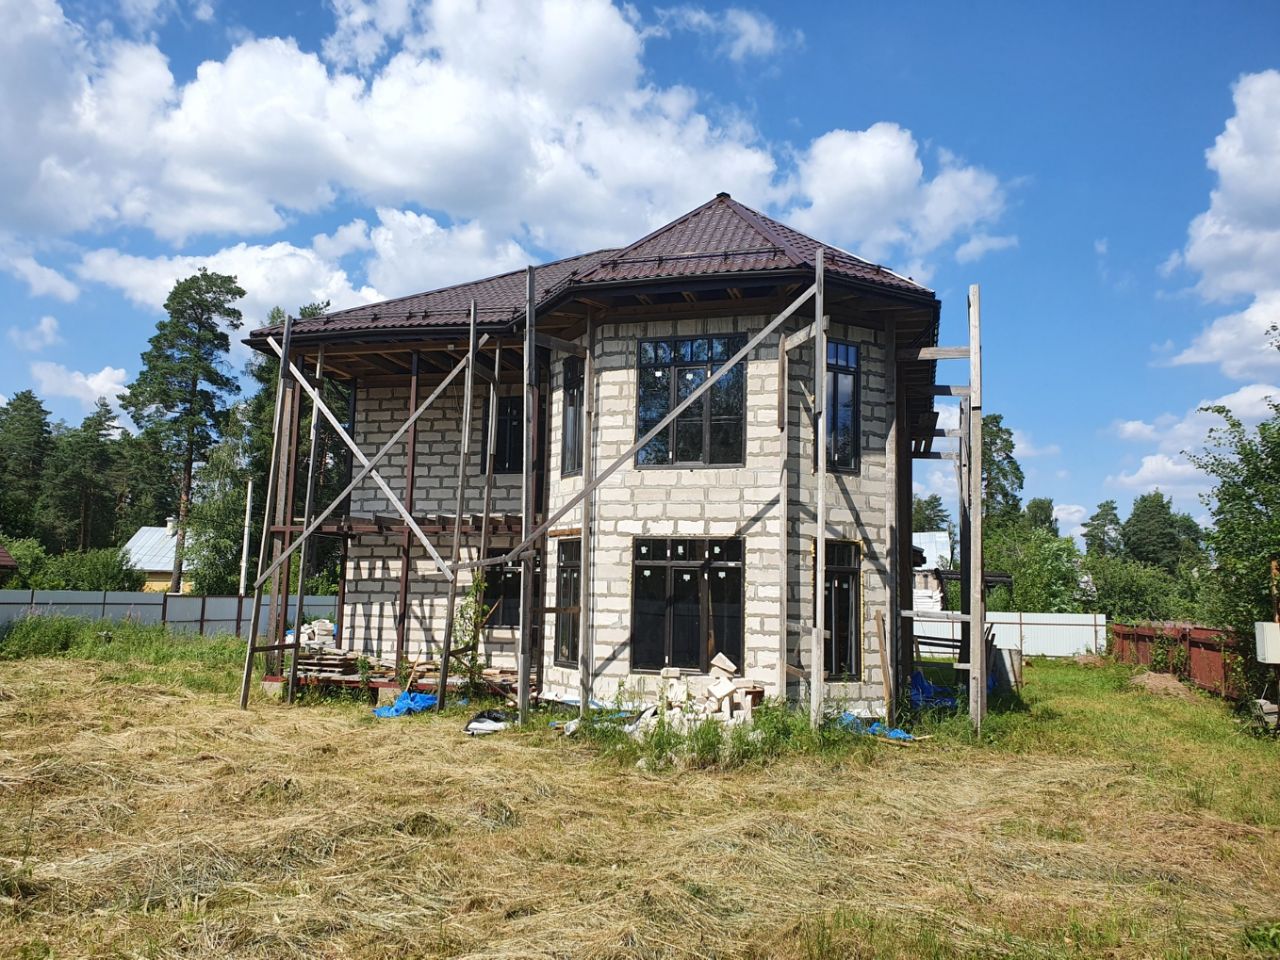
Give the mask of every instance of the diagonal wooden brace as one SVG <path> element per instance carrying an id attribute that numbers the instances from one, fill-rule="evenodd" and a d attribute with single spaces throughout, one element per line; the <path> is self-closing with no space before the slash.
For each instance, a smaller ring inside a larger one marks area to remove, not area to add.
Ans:
<path id="1" fill-rule="evenodd" d="M 297 540 L 285 550 L 255 582 L 255 588 L 265 582 L 279 565 L 284 562 L 345 499 L 366 476 L 372 476 L 374 481 L 431 556 L 437 569 L 451 582 L 454 575 L 407 509 L 375 468 L 452 381 L 466 368 L 469 360 L 463 359 L 450 371 L 436 388 L 371 459 L 366 456 L 316 391 L 293 363 L 287 364 L 298 383 L 325 417 L 362 465 L 362 469 L 354 476 L 347 486 L 303 531 Z M 268 344 L 278 356 L 282 356 L 281 348 L 274 338 L 268 337 Z M 477 349 L 488 340 L 487 334 L 477 344 Z"/>

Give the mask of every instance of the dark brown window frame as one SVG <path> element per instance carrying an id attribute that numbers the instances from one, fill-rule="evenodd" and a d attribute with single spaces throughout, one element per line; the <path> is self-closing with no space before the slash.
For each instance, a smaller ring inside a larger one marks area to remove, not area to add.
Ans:
<path id="1" fill-rule="evenodd" d="M 863 671 L 862 603 L 862 584 L 861 580 L 862 548 L 858 541 L 828 540 L 825 570 L 826 580 L 821 600 L 826 606 L 824 621 L 830 635 L 824 645 L 824 672 L 827 679 L 861 681 Z M 838 665 L 847 669 L 833 669 L 842 639 L 837 636 L 836 627 L 838 622 L 833 597 L 828 600 L 828 591 L 834 593 L 841 581 L 847 581 L 850 595 L 848 601 L 851 606 L 848 616 L 849 635 L 842 640 L 848 645 L 846 662 Z M 819 601 L 815 590 L 815 603 Z M 847 556 L 841 556 L 847 550 Z"/>
<path id="2" fill-rule="evenodd" d="M 577 667 L 580 650 L 580 625 L 581 597 L 580 586 L 582 573 L 581 538 L 562 538 L 557 542 L 556 606 L 552 609 L 555 615 L 554 644 L 553 660 L 558 666 Z M 570 654 L 561 657 L 561 637 L 566 632 L 572 635 Z M 576 570 L 577 577 L 567 586 L 565 573 L 569 570 Z M 576 557 L 566 560 L 567 547 L 576 550 Z M 565 596 L 566 590 L 572 596 Z"/>
<path id="3" fill-rule="evenodd" d="M 829 338 L 827 342 L 827 395 L 824 422 L 827 433 L 827 467 L 829 471 L 856 475 L 860 473 L 862 432 L 861 427 L 861 363 L 862 351 L 859 343 L 839 338 Z M 833 456 L 837 427 L 837 404 L 835 400 L 840 378 L 849 377 L 852 389 L 852 421 L 849 426 L 852 433 L 851 462 L 840 461 Z M 841 349 L 845 350 L 843 361 L 839 359 Z M 851 353 L 853 358 L 851 363 L 848 359 Z"/>
<path id="4" fill-rule="evenodd" d="M 583 455 L 583 436 L 582 431 L 584 391 L 584 362 L 581 357 L 565 357 L 562 368 L 561 477 L 573 477 L 582 475 Z M 576 416 L 570 417 L 570 410 L 576 411 Z"/>
<path id="5" fill-rule="evenodd" d="M 708 378 L 746 343 L 746 334 L 726 332 L 713 334 L 641 338 L 637 340 L 636 364 L 635 437 L 638 441 L 648 430 L 642 425 L 640 409 L 643 371 L 660 369 L 671 370 L 667 411 L 673 409 L 679 401 L 677 374 L 679 370 L 701 369 Z M 659 462 L 646 462 L 643 458 L 649 445 L 636 452 L 633 464 L 639 469 L 690 469 L 743 467 L 746 463 L 746 440 L 747 410 L 746 361 L 739 365 L 742 371 L 738 423 L 740 434 L 739 456 L 736 460 L 710 461 L 713 420 L 726 418 L 713 418 L 711 403 L 715 388 L 702 396 L 702 460 L 675 460 L 677 421 L 667 426 L 669 460 Z M 677 359 L 681 344 L 694 344 L 700 341 L 707 341 L 706 359 Z M 655 358 L 659 344 L 670 346 L 671 360 L 646 362 L 644 358 L 646 344 L 654 347 Z M 714 340 L 728 341 L 722 358 L 714 359 Z"/>
<path id="6" fill-rule="evenodd" d="M 631 639 L 629 646 L 631 671 L 638 673 L 656 673 L 665 667 L 674 666 L 686 673 L 708 673 L 715 647 L 733 660 L 740 676 L 744 669 L 746 638 L 745 594 L 745 539 L 735 538 L 635 537 L 633 541 L 632 558 L 633 577 Z M 636 655 L 641 579 L 646 569 L 664 571 L 664 604 L 662 634 L 662 664 L 638 664 Z M 695 571 L 698 575 L 699 656 L 697 665 L 673 663 L 675 603 L 675 574 Z M 736 620 L 737 650 L 726 650 L 724 644 L 715 642 L 715 612 L 712 605 L 710 578 L 714 574 L 731 570 L 737 573 Z M 642 548 L 663 544 L 661 553 L 642 556 Z M 718 548 L 737 559 L 715 559 L 714 552 Z M 685 554 L 676 557 L 675 544 L 686 544 Z"/>

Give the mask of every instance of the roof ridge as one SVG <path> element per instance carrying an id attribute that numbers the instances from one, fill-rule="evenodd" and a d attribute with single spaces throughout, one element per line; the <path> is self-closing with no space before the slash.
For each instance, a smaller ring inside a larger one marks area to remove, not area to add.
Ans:
<path id="1" fill-rule="evenodd" d="M 807 264 L 808 260 L 800 254 L 794 247 L 778 234 L 764 221 L 768 219 L 764 215 L 734 199 L 729 194 L 724 194 L 722 198 L 726 201 L 726 206 L 751 227 L 759 231 L 776 246 L 780 249 L 798 266 Z"/>
<path id="2" fill-rule="evenodd" d="M 716 196 L 677 218 L 656 228 L 649 233 L 637 240 L 609 252 L 619 255 L 611 259 L 621 259 L 630 250 L 646 243 L 661 234 L 689 220 L 705 211 L 719 200 L 728 197 L 728 194 L 717 194 Z M 608 258 L 604 258 L 600 263 L 607 262 Z"/>

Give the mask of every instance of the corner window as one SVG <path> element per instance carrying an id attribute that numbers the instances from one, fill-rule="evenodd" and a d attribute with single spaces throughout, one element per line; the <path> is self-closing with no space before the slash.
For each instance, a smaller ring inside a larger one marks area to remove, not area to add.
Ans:
<path id="1" fill-rule="evenodd" d="M 563 371 L 561 447 L 562 467 L 562 477 L 581 474 L 583 463 L 583 441 L 582 428 L 584 383 L 583 379 L 584 361 L 578 357 L 568 357 L 564 362 Z"/>
<path id="2" fill-rule="evenodd" d="M 744 462 L 745 408 L 745 367 L 739 363 L 636 454 L 637 465 L 701 465 L 740 464 Z M 736 335 L 677 339 L 645 340 L 639 341 L 637 408 L 637 438 L 642 437 L 702 384 L 745 343 L 745 337 Z"/>
<path id="3" fill-rule="evenodd" d="M 826 401 L 827 459 L 829 468 L 842 471 L 855 471 L 859 468 L 860 436 L 859 425 L 860 401 L 858 359 L 858 348 L 856 344 L 835 340 L 827 340 L 827 396 Z"/>
<path id="4" fill-rule="evenodd" d="M 494 468 L 495 474 L 510 474 L 521 473 L 523 468 L 523 401 L 520 395 L 497 397 L 497 420 L 495 432 Z M 488 421 L 491 412 L 486 398 L 481 430 L 481 463 L 487 463 Z"/>
<path id="5" fill-rule="evenodd" d="M 826 546 L 825 587 L 824 592 L 826 638 L 824 646 L 824 662 L 827 677 L 836 678 L 861 679 L 860 584 L 860 549 L 857 543 L 842 541 L 827 541 Z"/>
<path id="6" fill-rule="evenodd" d="M 741 670 L 743 666 L 743 545 L 741 540 L 637 539 L 634 543 L 633 578 L 633 616 L 631 646 L 632 669 L 655 670 L 670 667 L 706 672 L 715 655 L 722 652 Z"/>
<path id="7" fill-rule="evenodd" d="M 557 663 L 568 666 L 577 666 L 579 651 L 581 560 L 581 541 L 577 539 L 565 539 L 558 542 L 555 620 L 555 659 Z"/>

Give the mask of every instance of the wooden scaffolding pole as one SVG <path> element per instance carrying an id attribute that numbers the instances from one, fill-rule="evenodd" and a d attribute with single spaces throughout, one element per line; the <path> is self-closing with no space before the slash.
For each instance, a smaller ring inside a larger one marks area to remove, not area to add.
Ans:
<path id="1" fill-rule="evenodd" d="M 593 500 L 592 495 L 586 495 L 582 502 L 579 579 L 579 622 L 578 627 L 580 716 L 585 715 L 593 695 L 594 681 L 594 656 L 590 630 Z M 595 335 L 594 316 L 588 316 L 587 349 L 583 364 L 583 414 L 581 427 L 582 479 L 585 488 L 594 481 L 594 442 L 595 386 L 594 367 Z"/>
<path id="2" fill-rule="evenodd" d="M 778 695 L 785 696 L 787 680 L 787 661 L 789 581 L 789 385 L 786 330 L 778 333 L 778 402 L 779 470 L 778 480 L 779 520 L 779 624 L 777 674 Z"/>
<path id="3" fill-rule="evenodd" d="M 825 615 L 826 559 L 827 415 L 826 407 L 827 393 L 827 335 L 824 311 L 824 249 L 819 247 L 815 256 L 814 331 L 814 419 L 817 448 L 816 463 L 817 488 L 815 514 L 815 609 L 811 658 L 810 691 L 810 721 L 815 728 L 822 723 L 825 686 Z"/>
<path id="4" fill-rule="evenodd" d="M 528 266 L 526 278 L 527 282 L 523 360 L 523 401 L 524 423 L 521 489 L 521 521 L 522 539 L 526 544 L 531 540 L 534 527 L 534 486 L 533 482 L 534 428 L 537 415 L 535 395 L 535 331 L 536 293 L 534 267 Z M 521 556 L 520 604 L 518 664 L 518 718 L 521 725 L 527 722 L 530 697 L 533 617 L 535 608 L 541 605 L 534 602 L 534 550 L 529 550 Z"/>
<path id="5" fill-rule="evenodd" d="M 395 628 L 396 632 L 395 667 L 398 677 L 403 665 L 407 643 L 408 623 L 408 600 L 413 532 L 407 529 L 403 535 L 400 557 L 400 567 Z M 404 507 L 411 515 L 413 509 L 416 457 L 417 421 L 413 420 L 410 425 L 406 441 L 406 462 Z M 420 355 L 416 350 L 412 353 L 408 409 L 409 415 L 413 413 L 417 405 L 420 363 Z"/>
<path id="6" fill-rule="evenodd" d="M 903 440 L 900 422 L 901 406 L 899 399 L 896 340 L 896 333 L 892 325 L 886 331 L 886 381 L 885 386 L 888 415 L 885 456 L 886 480 L 885 504 L 886 508 L 886 562 L 889 621 L 889 649 L 896 651 L 901 605 L 899 564 L 904 561 L 910 565 L 910 550 L 904 558 L 899 547 L 899 510 L 898 473 L 901 463 L 899 447 Z M 876 611 L 881 651 L 882 681 L 887 723 L 892 726 L 894 722 L 894 687 L 893 666 L 897 658 L 886 655 L 883 620 Z"/>
<path id="7" fill-rule="evenodd" d="M 437 711 L 442 710 L 445 701 L 450 664 L 458 587 L 457 569 L 461 559 L 461 535 L 466 482 L 466 472 L 469 460 L 471 425 L 473 410 L 474 365 L 477 347 L 477 303 L 472 299 L 470 306 L 468 352 L 460 419 L 460 445 L 455 498 L 455 519 L 452 543 L 452 571 L 455 575 L 449 583 L 439 679 L 437 687 Z M 487 516 L 484 521 L 487 529 Z"/>
<path id="8" fill-rule="evenodd" d="M 969 475 L 968 490 L 970 507 L 968 530 L 969 562 L 970 668 L 970 717 L 975 730 L 980 731 L 987 707 L 987 649 L 985 637 L 985 613 L 983 543 L 983 495 L 982 472 L 983 450 L 981 338 L 980 323 L 980 288 L 975 284 L 970 286 L 968 302 L 970 379 L 968 400 L 969 414 Z"/>
<path id="9" fill-rule="evenodd" d="M 274 542 L 275 536 L 271 531 L 271 517 L 278 479 L 279 454 L 281 439 L 285 383 L 287 372 L 285 363 L 281 362 L 277 376 L 277 388 L 273 413 L 272 450 L 264 501 L 264 515 L 257 562 L 257 576 L 254 587 L 253 605 L 250 616 L 250 627 L 246 642 L 246 656 L 242 679 L 240 702 L 241 709 L 247 709 L 255 655 L 258 651 L 258 630 L 260 623 L 268 545 Z M 290 346 L 293 318 L 287 314 L 282 335 L 283 345 L 282 352 Z"/>
<path id="10" fill-rule="evenodd" d="M 277 489 L 276 524 L 286 527 L 275 549 L 285 552 L 290 550 L 292 543 L 291 525 L 295 503 L 298 436 L 301 408 L 301 394 L 297 387 L 296 376 L 286 382 L 286 401 L 287 421 L 281 449 L 281 470 L 282 482 Z M 290 566 L 286 563 L 277 567 L 272 580 L 271 625 L 270 633 L 274 647 L 269 653 L 268 659 L 272 672 L 283 671 L 283 652 L 290 645 L 286 641 L 288 627 Z"/>
<path id="11" fill-rule="evenodd" d="M 302 520 L 304 530 L 312 512 L 317 474 L 317 454 L 319 438 L 319 412 L 313 403 L 309 434 L 309 451 Z M 301 638 L 300 632 L 304 613 L 307 554 L 308 543 L 304 539 L 299 548 L 299 574 L 294 621 L 295 640 L 300 646 Z M 295 697 L 297 680 L 298 657 L 296 651 L 291 659 L 286 694 L 287 701 L 292 703 Z M 315 373 L 317 391 L 323 391 L 324 375 L 324 348 L 322 344 L 318 350 Z"/>
<path id="12" fill-rule="evenodd" d="M 346 533 L 342 535 L 339 562 L 339 578 L 336 605 L 336 617 L 335 645 L 340 651 L 343 647 L 344 634 L 346 623 L 344 611 L 345 605 L 350 534 Z M 355 432 L 356 400 L 357 381 L 353 377 L 348 384 L 348 408 L 347 428 L 350 434 Z M 352 477 L 354 461 L 351 451 L 346 449 L 343 476 L 348 483 Z M 349 518 L 350 513 L 350 494 L 342 502 L 343 515 Z"/>

